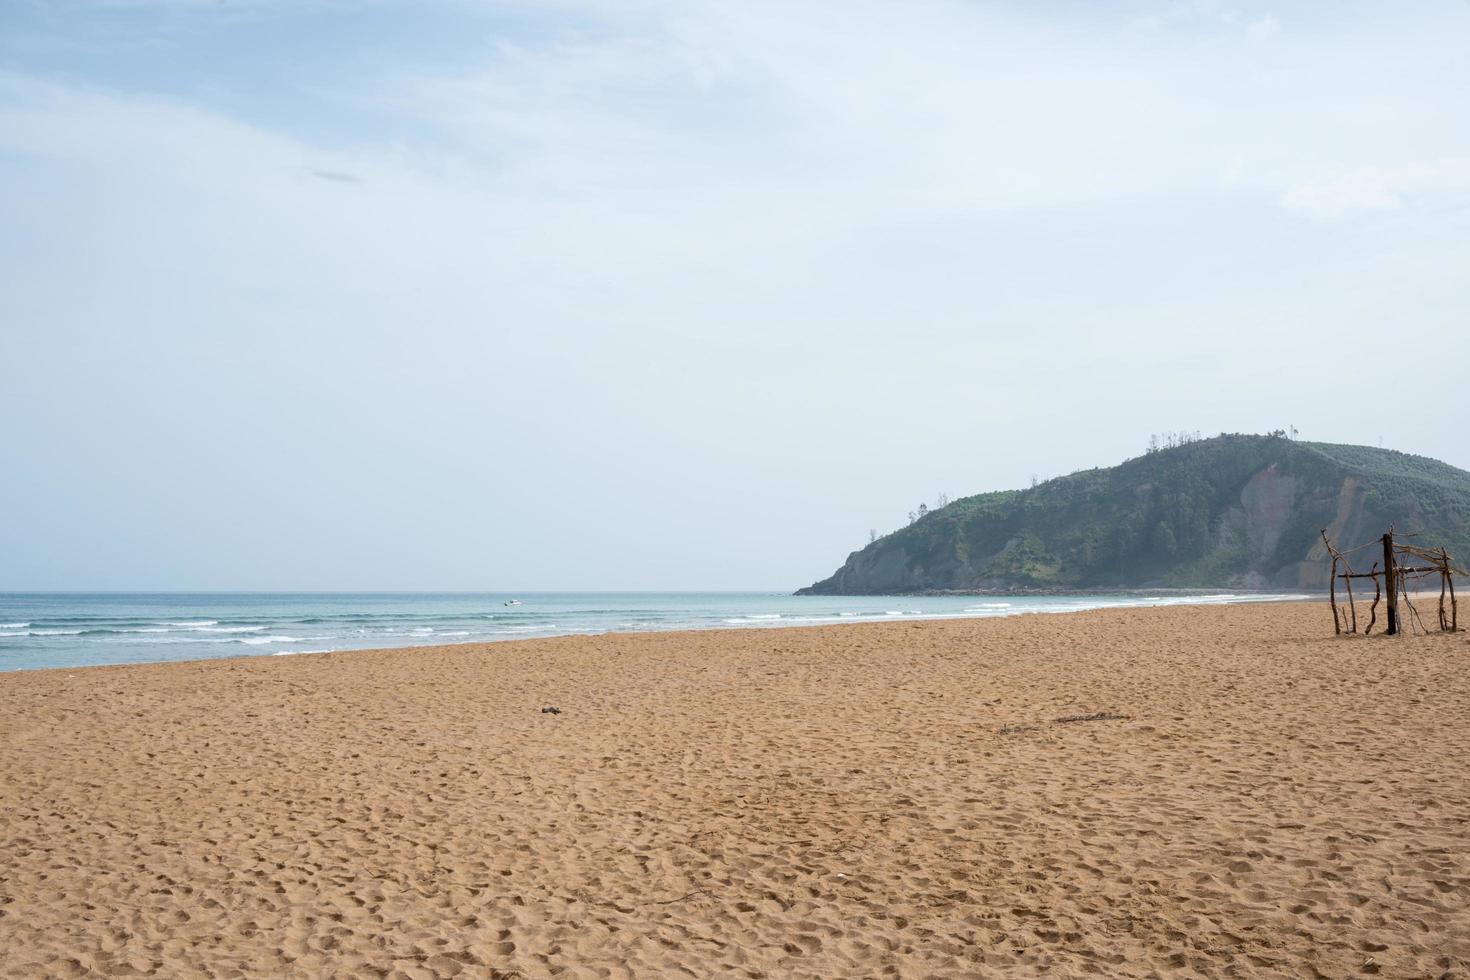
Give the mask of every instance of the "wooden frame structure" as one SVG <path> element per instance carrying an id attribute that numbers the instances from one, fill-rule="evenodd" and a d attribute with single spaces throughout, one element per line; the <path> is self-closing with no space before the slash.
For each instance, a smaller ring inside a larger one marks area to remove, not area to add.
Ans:
<path id="1" fill-rule="evenodd" d="M 1356 634 L 1358 627 L 1352 585 L 1353 579 L 1372 579 L 1375 589 L 1369 619 L 1362 633 L 1370 635 L 1377 621 L 1377 609 L 1386 592 L 1386 635 L 1399 635 L 1404 621 L 1412 632 L 1430 633 L 1411 600 L 1406 584 L 1419 582 L 1438 575 L 1441 588 L 1438 603 L 1438 627 L 1441 632 L 1458 632 L 1458 609 L 1453 576 L 1470 574 L 1455 566 L 1445 548 L 1425 548 L 1395 542 L 1393 527 L 1380 538 L 1342 553 L 1332 545 L 1325 528 L 1320 533 L 1332 564 L 1329 586 L 1329 600 L 1333 614 L 1335 634 Z M 1369 572 L 1355 572 L 1346 558 L 1350 555 L 1381 545 L 1381 559 L 1375 560 Z M 1347 611 L 1340 610 L 1337 597 L 1337 582 L 1341 578 L 1347 598 Z M 1410 614 L 1406 621 L 1401 618 L 1399 607 L 1401 597 Z M 1426 563 L 1421 565 L 1409 564 L 1415 560 Z"/>

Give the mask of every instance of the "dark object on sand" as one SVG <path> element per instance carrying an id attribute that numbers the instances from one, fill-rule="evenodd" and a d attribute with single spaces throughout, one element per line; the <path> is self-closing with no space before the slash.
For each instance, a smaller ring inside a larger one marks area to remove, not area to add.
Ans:
<path id="1" fill-rule="evenodd" d="M 540 713 L 547 714 L 558 714 L 562 713 L 561 709 L 554 707 L 543 707 Z"/>
<path id="2" fill-rule="evenodd" d="M 1098 721 L 1129 720 L 1130 716 L 1105 712 L 1100 712 L 1095 714 L 1065 716 L 1054 719 L 1054 723 L 1061 724 Z"/>

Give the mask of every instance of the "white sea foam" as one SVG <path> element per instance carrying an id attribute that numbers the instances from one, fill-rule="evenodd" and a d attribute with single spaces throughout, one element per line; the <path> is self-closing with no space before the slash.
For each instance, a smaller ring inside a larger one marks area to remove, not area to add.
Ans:
<path id="1" fill-rule="evenodd" d="M 257 632 L 267 630 L 267 626 L 236 626 L 222 627 L 207 625 L 188 625 L 176 624 L 167 626 L 131 627 L 121 627 L 108 630 L 104 632 L 155 634 L 199 632 L 225 634 Z"/>
<path id="2" fill-rule="evenodd" d="M 301 642 L 306 638 L 287 636 L 273 636 L 239 638 L 235 642 L 251 645 L 260 645 L 279 642 Z"/>
<path id="3" fill-rule="evenodd" d="M 19 622 L 17 623 L 0 624 L 0 629 L 22 629 L 31 625 L 27 622 Z"/>
<path id="4" fill-rule="evenodd" d="M 218 624 L 218 620 L 200 620 L 196 621 L 163 621 L 163 625 L 174 627 L 199 627 L 214 626 Z"/>

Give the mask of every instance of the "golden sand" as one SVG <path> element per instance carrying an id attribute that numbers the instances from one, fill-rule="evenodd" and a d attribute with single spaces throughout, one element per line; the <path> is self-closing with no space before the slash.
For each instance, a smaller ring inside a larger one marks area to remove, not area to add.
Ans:
<path id="1" fill-rule="evenodd" d="M 1114 975 L 1470 977 L 1470 641 L 1465 637 L 1335 639 L 1322 603 L 1092 612 L 995 620 L 568 638 L 515 643 L 0 675 L 0 975 L 753 977 Z"/>

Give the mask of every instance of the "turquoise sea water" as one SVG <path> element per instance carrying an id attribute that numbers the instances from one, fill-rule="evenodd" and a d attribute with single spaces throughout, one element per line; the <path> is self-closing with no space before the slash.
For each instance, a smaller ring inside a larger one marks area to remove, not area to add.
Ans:
<path id="1" fill-rule="evenodd" d="M 543 636 L 634 631 L 795 626 L 915 619 L 1000 616 L 1113 607 L 1284 600 L 1305 596 L 1218 593 L 1210 595 L 1105 595 L 1025 597 L 800 597 L 776 593 L 369 593 L 347 594 L 178 593 L 0 594 L 0 671 L 372 648 L 483 642 Z"/>

